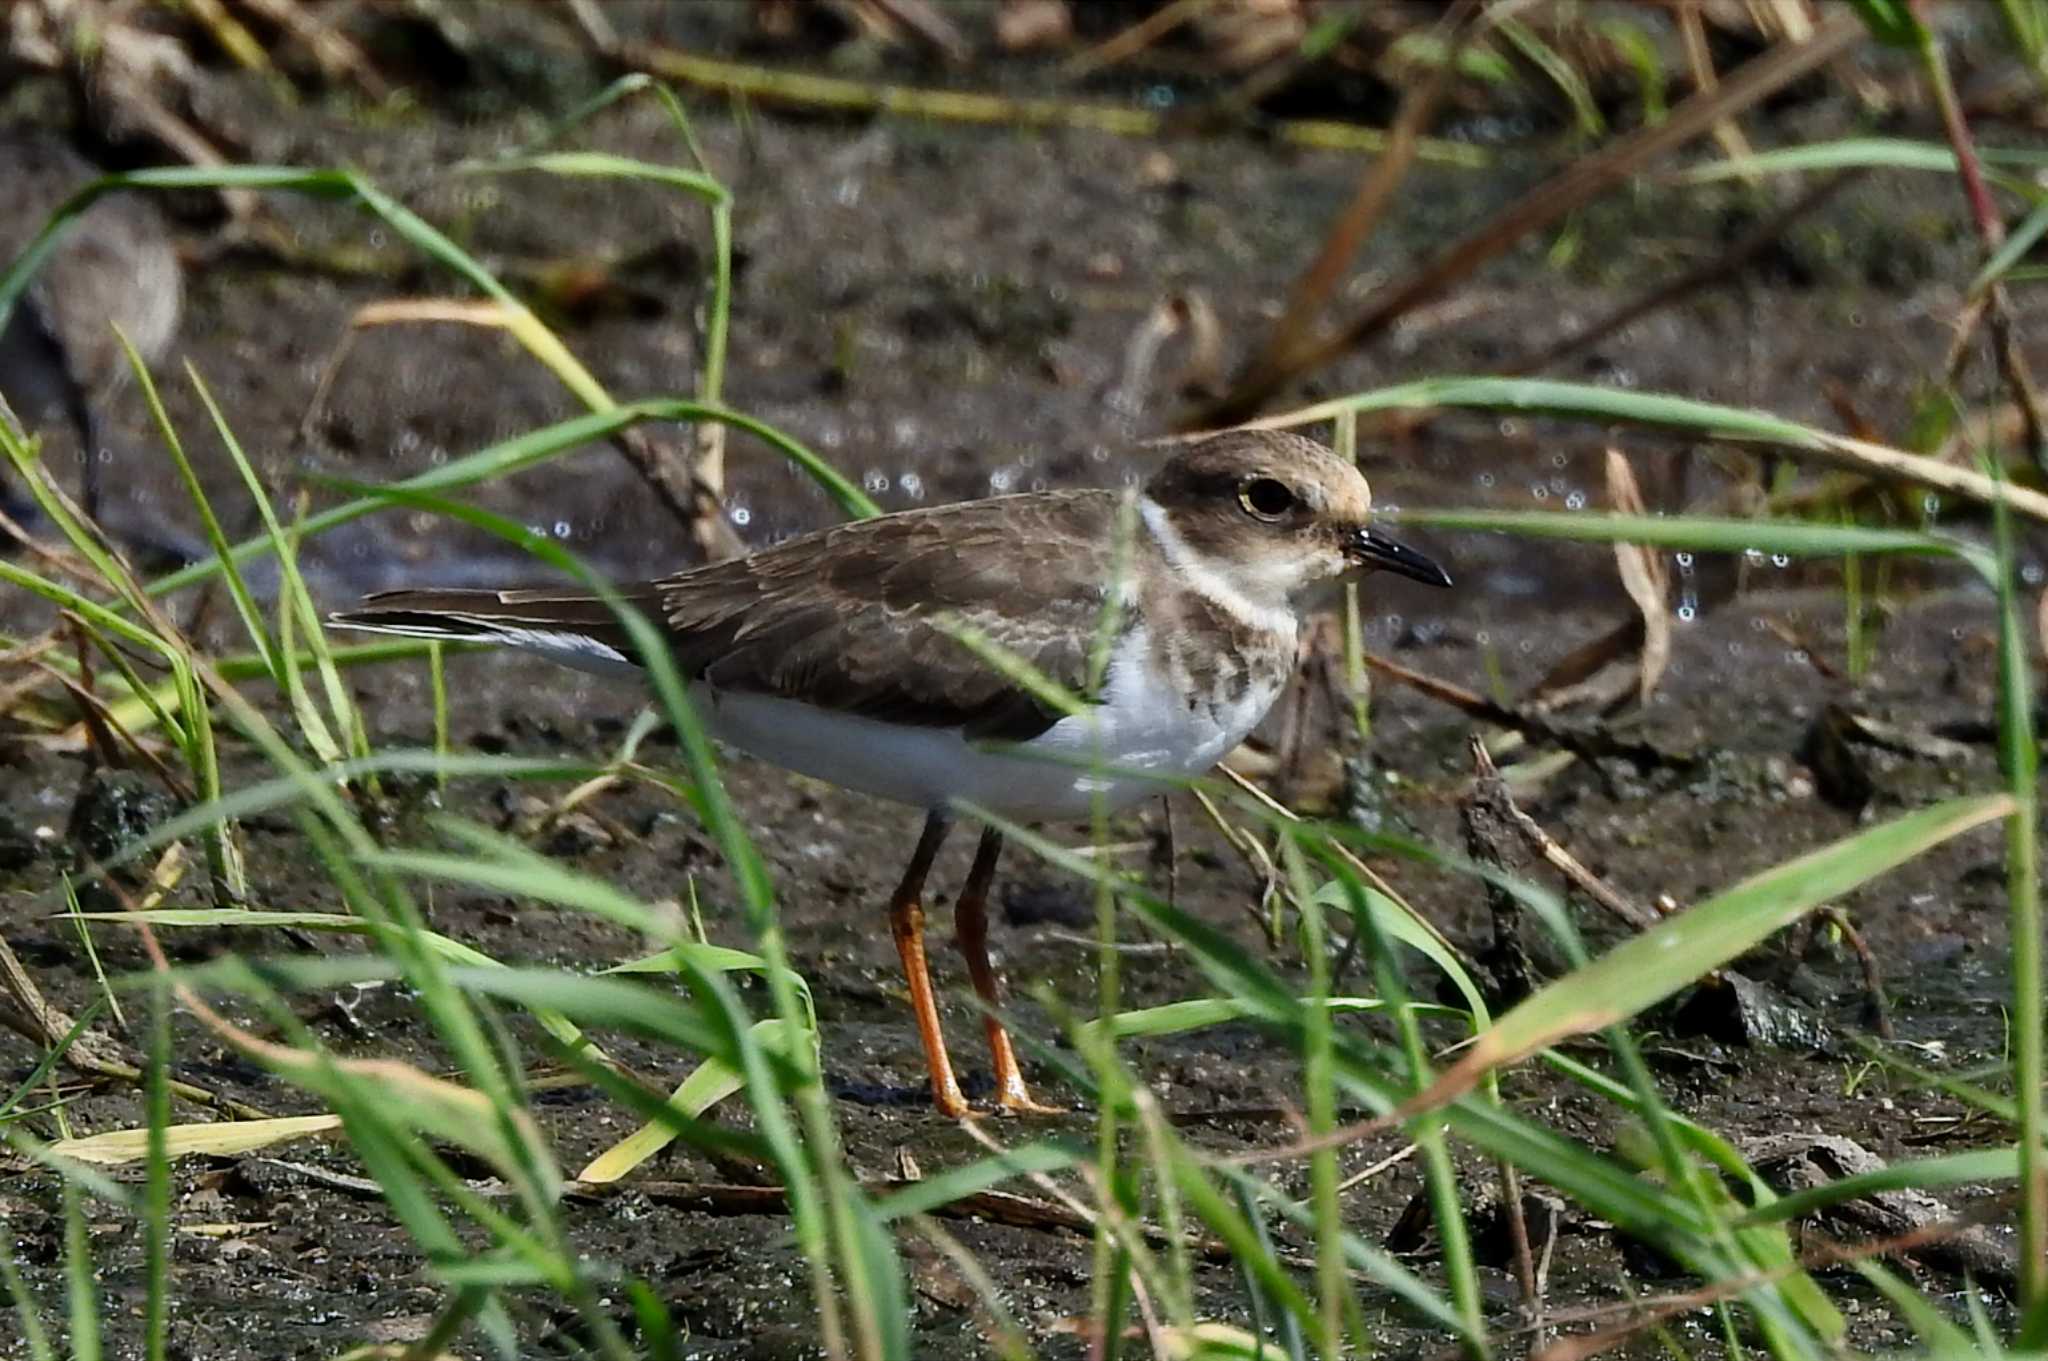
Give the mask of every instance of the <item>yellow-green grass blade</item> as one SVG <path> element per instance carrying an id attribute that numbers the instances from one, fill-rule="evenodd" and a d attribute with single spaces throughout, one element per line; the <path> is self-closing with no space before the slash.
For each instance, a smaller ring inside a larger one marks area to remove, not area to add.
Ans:
<path id="1" fill-rule="evenodd" d="M 1392 899 L 1362 882 L 1356 888 L 1379 931 L 1420 953 L 1450 981 L 1465 1001 L 1473 1030 L 1482 1030 L 1491 1024 L 1492 1016 L 1475 981 L 1438 937 Z M 1315 896 L 1328 906 L 1350 911 L 1351 896 L 1343 882 L 1333 882 L 1320 888 Z M 1420 1010 L 1437 1010 L 1452 1014 L 1455 1009 L 1416 1007 Z"/>
<path id="2" fill-rule="evenodd" d="M 1823 172 L 1854 168 L 1869 168 L 1954 174 L 1959 167 L 1953 149 L 1939 143 L 1898 138 L 1860 137 L 1805 144 L 1702 163 L 1675 173 L 1671 178 L 1679 183 L 1700 184 L 1736 178 L 1749 179 L 1765 174 Z M 2048 152 L 2027 148 L 1979 147 L 1978 154 L 1987 165 L 2008 168 L 2017 179 L 2029 171 L 2048 166 Z"/>
<path id="3" fill-rule="evenodd" d="M 175 928 L 292 929 L 375 936 L 376 925 L 360 917 L 335 913 L 228 908 L 158 908 L 145 910 L 78 914 L 81 919 Z M 437 932 L 425 929 L 419 934 L 422 942 L 451 963 L 471 967 L 507 967 L 499 961 L 473 947 Z M 587 1039 L 566 1017 L 544 1010 L 535 1013 L 535 1021 L 565 1045 L 586 1048 L 602 1062 L 610 1062 L 599 1047 Z"/>
<path id="4" fill-rule="evenodd" d="M 1804 452 L 1817 461 L 1863 473 L 1913 481 L 1986 504 L 2005 502 L 2036 519 L 2048 519 L 2048 497 L 1970 469 L 1873 442 L 1850 438 L 1768 413 L 1665 393 L 1635 391 L 1552 379 L 1448 376 L 1422 380 L 1346 395 L 1251 422 L 1249 428 L 1292 428 L 1334 419 L 1345 412 L 1446 407 L 1514 411 L 1572 419 L 1624 423 L 1679 432 L 1692 437 L 1772 446 Z"/>
<path id="5" fill-rule="evenodd" d="M 714 1057 L 701 1062 L 672 1092 L 667 1102 L 674 1119 L 652 1119 L 592 1159 L 577 1174 L 576 1180 L 591 1184 L 605 1184 L 621 1179 L 673 1142 L 678 1134 L 676 1122 L 693 1120 L 744 1086 L 745 1077 L 726 1062 Z M 750 1031 L 753 1042 L 772 1054 L 783 1051 L 790 1040 L 780 1019 L 771 1018 L 756 1022 Z M 814 1037 L 805 1034 L 796 1042 L 809 1043 Z"/>
<path id="6" fill-rule="evenodd" d="M 1496 511 L 1418 508 L 1400 512 L 1401 523 L 1455 531 L 1506 533 L 1531 537 L 1604 544 L 1620 542 L 1685 551 L 1742 553 L 1756 551 L 1803 557 L 1828 557 L 1862 553 L 1960 557 L 1979 551 L 1959 541 L 1921 532 L 1790 520 L 1758 520 L 1692 515 L 1650 516 L 1597 512 Z"/>
<path id="7" fill-rule="evenodd" d="M 2044 198 L 2008 235 L 2005 240 L 1986 262 L 1972 281 L 1969 292 L 1973 299 L 1979 297 L 2008 275 L 2012 270 L 2048 233 L 2048 198 Z"/>
<path id="8" fill-rule="evenodd" d="M 119 1166 L 140 1162 L 151 1155 L 150 1140 L 154 1132 L 162 1136 L 162 1156 L 171 1159 L 195 1155 L 236 1157 L 283 1142 L 341 1130 L 341 1117 L 330 1114 L 250 1120 L 231 1120 L 169 1126 L 154 1130 L 150 1127 L 117 1130 L 59 1140 L 47 1146 L 53 1155 L 99 1166 Z"/>
<path id="9" fill-rule="evenodd" d="M 901 1291 L 901 1274 L 885 1239 L 864 1230 L 868 1206 L 840 1160 L 838 1136 L 813 1054 L 802 1054 L 793 1081 L 783 1081 L 747 1032 L 743 1011 L 718 974 L 691 974 L 692 989 L 723 1027 L 739 1060 L 758 1127 L 782 1172 L 798 1241 L 811 1270 L 813 1292 L 827 1336 L 837 1336 L 838 1298 L 832 1279 L 835 1264 L 865 1349 L 880 1352 L 882 1331 L 902 1325 L 876 1310 L 875 1301 Z M 764 864 L 723 788 L 708 737 L 697 719 L 662 635 L 599 575 L 560 546 L 503 517 L 412 490 L 385 487 L 374 502 L 431 511 L 471 524 L 515 545 L 594 591 L 619 618 L 677 735 L 693 785 L 688 796 L 727 861 L 757 945 L 768 964 L 767 980 L 777 1016 L 790 1026 L 799 1025 L 806 1011 L 787 965 L 782 931 Z M 801 1140 L 784 1102 L 795 1105 Z"/>
<path id="10" fill-rule="evenodd" d="M 660 398 L 633 402 L 571 418 L 494 444 L 386 487 L 364 488 L 351 500 L 306 516 L 301 532 L 306 538 L 387 508 L 397 494 L 453 491 L 498 480 L 560 458 L 641 423 L 715 421 L 760 439 L 806 472 L 850 517 L 861 518 L 881 513 L 872 499 L 813 451 L 772 426 L 721 406 L 679 398 Z M 223 559 L 216 555 L 154 579 L 147 585 L 150 595 L 162 595 L 212 578 L 222 571 Z M 269 549 L 267 538 L 255 537 L 235 546 L 228 556 L 238 563 L 260 555 Z"/>

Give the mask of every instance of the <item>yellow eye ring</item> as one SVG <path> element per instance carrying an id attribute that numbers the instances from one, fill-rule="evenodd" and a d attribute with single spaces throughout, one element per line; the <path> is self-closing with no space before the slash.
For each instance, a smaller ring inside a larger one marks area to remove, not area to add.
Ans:
<path id="1" fill-rule="evenodd" d="M 1246 513 L 1265 521 L 1276 521 L 1296 507 L 1297 499 L 1291 488 L 1276 478 L 1261 476 L 1248 479 L 1240 487 L 1239 502 Z"/>

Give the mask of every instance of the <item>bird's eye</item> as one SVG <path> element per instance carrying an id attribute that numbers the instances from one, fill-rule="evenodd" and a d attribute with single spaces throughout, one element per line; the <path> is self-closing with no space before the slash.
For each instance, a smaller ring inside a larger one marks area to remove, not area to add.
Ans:
<path id="1" fill-rule="evenodd" d="M 1256 517 L 1267 520 L 1279 519 L 1296 505 L 1296 496 L 1285 483 L 1270 477 L 1251 478 L 1240 490 L 1240 503 L 1246 511 Z"/>

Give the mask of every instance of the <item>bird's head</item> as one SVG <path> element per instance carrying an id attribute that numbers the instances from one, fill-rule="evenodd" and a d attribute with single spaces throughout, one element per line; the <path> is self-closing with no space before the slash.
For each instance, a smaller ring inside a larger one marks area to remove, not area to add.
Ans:
<path id="1" fill-rule="evenodd" d="M 1366 480 L 1354 465 L 1314 441 L 1282 431 L 1232 431 L 1188 444 L 1174 454 L 1147 485 L 1145 516 L 1171 558 L 1182 552 L 1199 568 L 1215 573 L 1245 598 L 1263 603 L 1293 605 L 1318 588 L 1357 572 L 1386 571 L 1437 586 L 1450 586 L 1451 577 L 1427 556 L 1387 537 L 1371 525 L 1371 493 Z"/>

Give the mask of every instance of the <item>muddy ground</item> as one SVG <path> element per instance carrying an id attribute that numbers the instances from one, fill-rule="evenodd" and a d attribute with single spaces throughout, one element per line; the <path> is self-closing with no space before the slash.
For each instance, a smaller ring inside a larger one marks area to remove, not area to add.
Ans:
<path id="1" fill-rule="evenodd" d="M 690 101 L 713 166 L 735 192 L 739 250 L 729 400 L 824 453 L 886 506 L 1143 476 L 1128 438 L 1167 428 L 1184 401 L 1168 380 L 1131 387 L 1131 339 L 1162 299 L 1198 292 L 1216 312 L 1233 359 L 1253 345 L 1363 164 L 1238 137 L 1170 142 L 781 117 Z M 1643 716 L 1642 735 L 1689 760 L 1566 772 L 1527 803 L 1588 864 L 1638 900 L 1690 900 L 1881 816 L 1997 780 L 1991 747 L 1969 736 L 1990 718 L 1992 601 L 1938 573 L 1895 582 L 1872 669 L 1843 678 L 1844 604 L 1833 576 L 1758 563 L 1692 563 L 1671 672 Z M 275 489 L 317 473 L 388 480 L 576 412 L 576 401 L 498 336 L 458 327 L 388 327 L 361 333 L 312 419 L 308 402 L 355 308 L 389 297 L 460 293 L 354 209 L 282 197 L 274 203 L 320 271 L 225 247 L 202 211 L 177 221 L 192 268 L 178 360 L 197 364 Z M 222 71 L 209 115 L 249 161 L 357 165 L 509 278 L 608 261 L 622 300 L 611 310 L 549 317 L 615 396 L 688 390 L 707 233 L 696 207 L 648 189 L 530 177 L 451 177 L 448 165 L 528 139 L 599 76 L 561 50 L 537 47 L 550 95 L 492 83 L 376 121 L 339 104 L 288 110 Z M 1870 176 L 1731 283 L 1639 323 L 1560 375 L 1744 404 L 1831 426 L 1830 382 L 1880 430 L 1899 429 L 1973 264 L 1959 204 L 1945 180 Z M 312 1143 L 233 1163 L 178 1165 L 174 1346 L 187 1357 L 322 1357 L 420 1334 L 441 1297 L 382 1204 L 345 1186 L 361 1170 L 340 1145 Z M 857 1170 L 888 1177 L 906 1152 L 928 1173 L 974 1155 L 965 1136 L 924 1109 L 921 1059 L 880 908 L 914 833 L 913 816 L 734 758 L 728 776 L 775 879 L 795 961 L 815 990 L 837 1112 Z M 1826 1022 L 1824 1048 L 1755 1047 L 1665 1015 L 1644 1028 L 1676 1108 L 1739 1141 L 1800 1130 L 1844 1135 L 1889 1158 L 1993 1135 L 1955 1127 L 1963 1107 L 1867 1063 L 1867 995 L 1854 957 L 1798 930 L 1743 963 Z M 1568 262 L 1533 244 L 1309 388 L 1311 397 L 1437 373 L 1485 372 L 1720 248 L 1760 213 L 1744 192 L 1640 186 L 1582 213 Z M 1453 564 L 1461 588 L 1437 598 L 1396 582 L 1368 596 L 1369 645 L 1474 689 L 1522 687 L 1624 615 L 1610 553 L 1489 537 L 1413 535 Z M 1885 973 L 1897 1032 L 1914 1061 L 1965 1072 L 2002 1054 L 2005 936 L 1998 842 L 1981 832 L 1924 857 L 1845 902 Z M 801 1271 L 780 1216 L 712 1216 L 629 1192 L 566 1212 L 587 1252 L 653 1283 L 703 1357 L 785 1357 L 814 1351 Z M 1656 504 L 1672 509 L 1718 492 L 1733 456 L 1646 437 L 1525 421 L 1451 418 L 1365 456 L 1381 501 L 1413 505 L 1598 504 L 1601 449 L 1628 448 Z M 55 1003 L 78 1010 L 96 991 L 74 931 L 47 918 L 82 760 L 22 741 L 0 748 L 0 831 L 21 834 L 0 875 L 0 927 Z M 642 701 L 626 688 L 511 657 L 451 662 L 457 741 L 489 750 L 602 758 Z M 611 450 L 600 447 L 477 495 L 623 575 L 683 565 L 681 537 Z M 1282 1138 L 1297 1074 L 1258 1034 L 1229 1028 L 1132 1046 L 1133 1059 L 1201 1144 L 1225 1149 Z M 714 940 L 748 943 L 711 844 L 664 796 L 627 788 L 597 802 L 595 832 L 540 844 L 650 900 L 697 890 Z M 1093 1005 L 1085 890 L 1014 851 L 1000 876 L 997 950 L 1018 991 Z M 494 546 L 426 519 L 364 520 L 308 550 L 327 599 L 401 581 L 492 581 L 520 568 Z M 1465 719 L 1408 691 L 1376 693 L 1373 761 L 1404 776 L 1390 803 L 1431 844 L 1460 849 Z M 1491 171 L 1419 168 L 1350 290 L 1357 297 L 1536 181 L 1554 159 L 1542 146 L 1506 146 Z M 1080 1354 L 1063 1321 L 1087 1312 L 1088 1244 L 1053 1232 L 955 1223 L 1048 1356 Z M 641 941 L 530 902 L 440 891 L 433 924 L 505 962 L 598 967 L 641 952 Z M 1861 750 L 1875 789 L 1859 815 L 1807 758 L 1808 732 L 1831 703 L 1966 739 L 1948 761 Z M 1251 920 L 1258 885 L 1189 807 L 1174 810 L 1181 903 L 1285 968 Z M 406 995 L 387 989 L 300 998 L 299 1014 L 341 1052 L 440 1064 Z M 830 520 L 830 502 L 767 449 L 739 438 L 732 444 L 732 521 L 760 544 Z M 8 1248 L 51 1319 L 62 1311 L 62 1221 L 53 1178 L 21 1167 L 0 1176 Z M 1677 1287 L 1590 1223 L 1568 1220 L 1548 1281 L 1555 1310 Z M 980 1321 L 950 1269 L 908 1238 L 921 1356 L 987 1355 Z M 250 827 L 251 876 L 263 907 L 327 908 L 334 895 L 281 821 Z M 113 484 L 132 521 L 191 525 L 129 394 Z M 143 1267 L 134 1223 L 108 1214 L 92 1226 L 107 1318 L 125 1355 L 138 1333 Z M 180 1021 L 180 1076 L 275 1113 L 307 1103 Z M 351 675 L 380 742 L 422 744 L 431 724 L 419 666 Z M 539 1112 L 570 1169 L 632 1127 L 618 1107 L 573 1089 L 543 1097 Z M 1528 1068 L 1505 1078 L 1508 1098 L 1561 1130 L 1604 1145 L 1615 1110 Z M 1385 871 L 1456 940 L 1483 950 L 1492 929 L 1483 900 L 1462 883 L 1390 863 Z M 652 103 L 631 103 L 592 126 L 593 145 L 673 163 L 677 139 Z M 1123 965 L 1133 1006 L 1206 992 L 1185 958 L 1138 947 Z M 1348 1194 L 1352 1227 L 1379 1240 L 1420 1185 L 1404 1163 Z M 1820 88 L 1760 123 L 1778 140 L 1845 133 L 1852 115 Z M 165 391 L 223 505 L 246 514 L 187 384 Z M 959 1058 L 985 1082 L 963 971 L 943 949 L 936 965 Z M 1907 1339 L 1883 1303 L 1842 1277 L 1858 1344 L 1879 1349 Z M 84 1132 L 140 1123 L 132 1093 L 95 1087 L 69 1108 Z M 481 780 L 449 791 L 453 811 L 501 825 L 527 791 Z M 1438 1342 L 1385 1298 L 1368 1297 L 1387 1355 L 1434 1353 Z M 277 943 L 191 932 L 172 940 L 185 960 Z M 1236 1273 L 1210 1267 L 1205 1309 L 1243 1317 Z M 520 1322 L 537 1355 L 568 1341 L 540 1302 Z M 1493 1319 L 1510 1326 L 1515 1290 L 1499 1256 L 1488 1267 Z M 97 948 L 109 972 L 143 965 L 133 939 L 107 930 Z M 678 1056 L 608 1039 L 614 1053 L 666 1079 Z M 36 1055 L 0 1035 L 0 1087 L 26 1076 Z M 674 1181 L 723 1179 L 686 1153 L 646 1171 Z M 23 87 L 0 110 L 48 121 L 57 101 Z M 964 836 L 935 872 L 941 904 L 966 870 Z M 1163 814 L 1151 806 L 1127 818 L 1132 842 L 1157 836 Z M 1676 1324 L 1683 1341 L 1713 1353 L 1711 1317 Z M 1347 1172 L 1395 1149 L 1383 1139 L 1345 1150 Z M 1022 1000 L 1023 1030 L 1051 1043 L 1044 1010 Z M 1582 925 L 1597 944 L 1617 929 L 1588 908 Z M 233 751 L 231 780 L 260 778 L 258 762 Z M 0 1315 L 6 1355 L 23 1354 L 13 1318 Z M 1342 739 L 1319 717 L 1312 753 Z"/>

